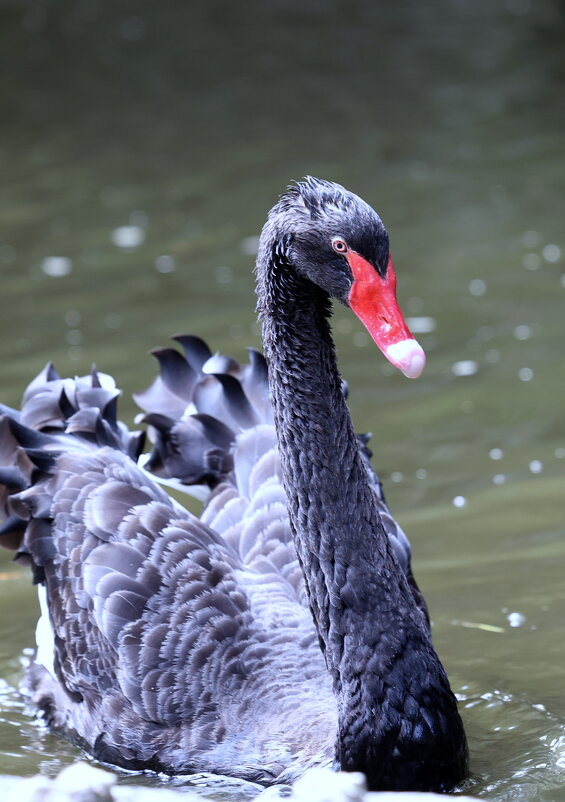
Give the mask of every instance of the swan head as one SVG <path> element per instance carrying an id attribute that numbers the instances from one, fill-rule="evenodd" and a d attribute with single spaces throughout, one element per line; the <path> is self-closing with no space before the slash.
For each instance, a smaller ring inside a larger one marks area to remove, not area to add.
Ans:
<path id="1" fill-rule="evenodd" d="M 425 365 L 425 353 L 409 331 L 396 299 L 396 277 L 390 253 L 388 233 L 380 217 L 365 201 L 336 183 L 308 177 L 289 188 L 271 212 L 268 227 L 274 226 L 289 266 L 333 297 L 352 309 L 388 360 L 410 378 L 419 377 Z"/>

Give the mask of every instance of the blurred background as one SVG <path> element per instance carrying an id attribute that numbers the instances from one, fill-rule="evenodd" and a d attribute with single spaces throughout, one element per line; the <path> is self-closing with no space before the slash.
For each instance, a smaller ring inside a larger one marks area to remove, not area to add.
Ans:
<path id="1" fill-rule="evenodd" d="M 212 347 L 244 360 L 246 345 L 261 345 L 255 320 L 252 269 L 258 234 L 268 211 L 290 180 L 310 174 L 340 182 L 375 206 L 389 230 L 401 305 L 428 355 L 428 369 L 416 383 L 391 370 L 346 309 L 335 309 L 334 330 L 357 431 L 373 431 L 374 463 L 383 477 L 393 511 L 413 542 L 415 572 L 431 608 L 435 641 L 460 700 L 471 746 L 471 793 L 497 800 L 565 800 L 565 424 L 562 404 L 565 390 L 565 208 L 565 12 L 561 0 L 404 0 L 251 0 L 238 4 L 220 0 L 129 0 L 0 0 L 0 165 L 0 398 L 16 406 L 27 383 L 51 359 L 61 374 L 87 373 L 92 363 L 114 375 L 122 390 L 121 417 L 131 425 L 136 410 L 130 394 L 148 385 L 157 368 L 147 352 L 180 331 L 202 335 Z M 53 773 L 81 753 L 47 734 L 16 694 L 22 653 L 32 645 L 37 603 L 26 572 L 14 567 L 6 551 L 0 558 L 0 773 Z"/>

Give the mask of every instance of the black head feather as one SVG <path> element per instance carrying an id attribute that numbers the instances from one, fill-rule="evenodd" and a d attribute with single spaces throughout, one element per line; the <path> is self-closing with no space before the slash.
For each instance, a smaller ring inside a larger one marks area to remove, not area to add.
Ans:
<path id="1" fill-rule="evenodd" d="M 274 248 L 274 258 L 270 261 L 278 263 L 280 270 L 279 281 L 291 280 L 291 276 L 285 277 L 289 270 L 307 278 L 331 296 L 347 304 L 353 280 L 350 268 L 344 255 L 335 252 L 331 243 L 336 237 L 344 240 L 350 250 L 360 254 L 382 277 L 386 274 L 389 252 L 389 241 L 388 234 L 378 214 L 362 199 L 338 184 L 309 176 L 289 187 L 272 210 L 262 236 L 264 247 Z M 264 259 L 265 253 L 260 249 L 259 262 Z"/>

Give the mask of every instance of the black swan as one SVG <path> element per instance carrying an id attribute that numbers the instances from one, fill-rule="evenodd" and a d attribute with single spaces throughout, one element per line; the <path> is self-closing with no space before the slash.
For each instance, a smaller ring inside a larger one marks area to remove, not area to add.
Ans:
<path id="1" fill-rule="evenodd" d="M 177 773 L 206 770 L 265 783 L 289 782 L 315 764 L 365 772 L 370 789 L 449 791 L 466 776 L 467 742 L 455 699 L 432 643 L 426 608 L 411 572 L 409 543 L 389 513 L 363 437 L 354 436 L 329 329 L 330 297 L 341 301 L 357 314 L 390 361 L 413 378 L 424 366 L 423 352 L 410 334 L 395 300 L 395 278 L 386 230 L 377 214 L 362 200 L 335 183 L 308 178 L 289 188 L 272 210 L 262 232 L 257 263 L 257 289 L 266 360 L 253 351 L 248 366 L 211 353 L 198 337 L 178 336 L 185 355 L 171 348 L 157 351 L 162 375 L 138 399 L 155 445 L 145 469 L 137 464 L 144 435 L 130 431 L 116 418 L 116 390 L 111 378 L 101 374 L 61 380 L 50 365 L 27 387 L 21 410 L 0 408 L 0 500 L 6 512 L 2 540 L 32 567 L 42 603 L 37 657 L 28 670 L 27 685 L 51 726 L 77 741 L 101 761 L 125 767 Z M 167 480 L 208 486 L 211 495 L 200 520 L 185 510 L 152 480 L 149 470 Z"/>

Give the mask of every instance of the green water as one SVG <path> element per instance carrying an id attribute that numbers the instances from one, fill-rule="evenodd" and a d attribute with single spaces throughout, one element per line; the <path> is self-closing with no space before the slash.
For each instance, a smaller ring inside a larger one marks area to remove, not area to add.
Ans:
<path id="1" fill-rule="evenodd" d="M 565 800 L 565 427 L 563 400 L 565 393 L 565 224 L 565 18 L 560 0 L 444 0 L 400 3 L 308 0 L 228 2 L 10 2 L 0 3 L 2 125 L 0 136 L 0 388 L 3 402 L 17 405 L 23 388 L 49 358 L 61 373 L 84 373 L 92 363 L 115 375 L 124 392 L 120 415 L 131 424 L 135 410 L 130 393 L 147 385 L 155 371 L 147 351 L 180 330 L 198 333 L 214 347 L 243 359 L 246 345 L 257 345 L 250 250 L 268 209 L 289 180 L 308 173 L 340 181 L 377 207 L 390 232 L 402 307 L 420 330 L 429 365 L 416 383 L 392 372 L 345 309 L 335 310 L 336 337 L 357 430 L 372 431 L 376 465 L 384 478 L 391 506 L 413 542 L 415 571 L 431 608 L 435 641 L 460 699 L 471 747 L 471 793 L 492 800 Z M 77 750 L 46 733 L 16 693 L 23 650 L 32 645 L 37 609 L 29 578 L 1 554 L 0 574 L 0 773 L 53 773 L 79 756 Z"/>

